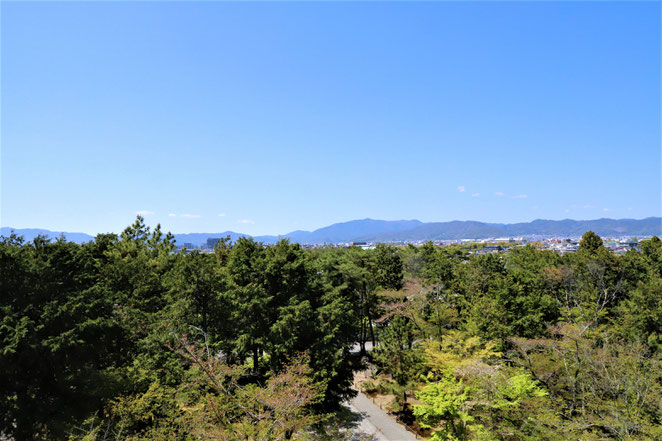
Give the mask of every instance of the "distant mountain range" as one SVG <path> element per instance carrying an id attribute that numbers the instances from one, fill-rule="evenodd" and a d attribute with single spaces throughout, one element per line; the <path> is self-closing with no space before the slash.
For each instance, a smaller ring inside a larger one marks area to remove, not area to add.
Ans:
<path id="1" fill-rule="evenodd" d="M 504 224 L 469 221 L 436 222 L 424 223 L 417 220 L 390 221 L 367 219 L 338 223 L 309 232 L 298 230 L 279 236 L 253 236 L 256 240 L 266 243 L 274 243 L 282 238 L 287 238 L 294 242 L 309 244 L 340 243 L 353 241 L 380 242 L 473 239 L 481 239 L 501 237 L 537 236 L 550 236 L 577 237 L 590 230 L 601 236 L 639 236 L 662 235 L 662 217 L 650 217 L 641 220 L 629 219 L 565 220 L 536 220 L 526 223 Z M 0 230 L 0 235 L 8 236 L 12 231 L 30 241 L 38 235 L 43 235 L 55 239 L 63 235 L 67 240 L 78 243 L 90 241 L 95 237 L 82 233 L 58 232 L 41 229 L 17 229 L 3 226 Z M 232 241 L 249 235 L 228 231 L 217 233 L 191 233 L 174 235 L 177 245 L 188 243 L 198 246 L 206 243 L 207 239 L 230 236 Z"/>
<path id="2" fill-rule="evenodd" d="M 53 231 L 42 229 L 18 229 L 10 227 L 2 227 L 0 230 L 0 236 L 8 237 L 12 232 L 19 236 L 23 236 L 26 241 L 31 241 L 39 235 L 46 236 L 54 240 L 58 239 L 60 236 L 64 236 L 66 240 L 77 243 L 82 243 L 94 240 L 94 237 L 85 233 L 69 232 Z"/>

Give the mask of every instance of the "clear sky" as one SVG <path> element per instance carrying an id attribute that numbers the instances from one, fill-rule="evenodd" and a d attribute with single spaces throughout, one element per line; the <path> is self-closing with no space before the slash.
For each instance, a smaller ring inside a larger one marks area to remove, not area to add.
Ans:
<path id="1" fill-rule="evenodd" d="M 120 232 L 139 212 L 172 232 L 216 232 L 231 230 L 253 234 L 282 234 L 297 229 L 314 229 L 336 222 L 361 218 L 516 222 L 543 219 L 641 218 L 661 215 L 660 2 L 589 2 L 251 3 L 71 2 L 61 3 L 1 2 L 1 33 L 2 226 L 86 232 Z"/>

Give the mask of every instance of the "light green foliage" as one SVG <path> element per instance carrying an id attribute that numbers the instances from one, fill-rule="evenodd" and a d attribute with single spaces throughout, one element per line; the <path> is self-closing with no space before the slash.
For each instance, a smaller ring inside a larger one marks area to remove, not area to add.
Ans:
<path id="1" fill-rule="evenodd" d="M 498 390 L 501 396 L 491 406 L 495 408 L 514 407 L 519 407 L 522 400 L 527 398 L 544 397 L 549 394 L 538 386 L 537 381 L 533 380 L 530 373 L 525 372 L 511 377 L 497 386 Z"/>
<path id="2" fill-rule="evenodd" d="M 531 374 L 521 369 L 511 368 L 503 364 L 502 359 L 503 355 L 495 350 L 494 344 L 481 342 L 480 338 L 451 330 L 441 344 L 431 342 L 427 344 L 428 366 L 431 370 L 427 377 L 433 381 L 439 378 L 436 389 L 425 389 L 439 395 L 437 406 L 456 406 L 463 414 L 458 413 L 454 418 L 460 422 L 448 423 L 448 415 L 435 425 L 441 429 L 436 433 L 437 439 L 474 439 L 486 440 L 501 439 L 499 433 L 515 433 L 523 439 L 548 439 L 553 430 L 548 427 L 554 417 L 548 409 L 550 405 L 546 398 L 548 393 Z M 417 416 L 419 423 L 430 424 L 419 418 L 423 411 L 419 408 Z M 459 426 L 463 430 L 454 432 Z M 459 392 L 468 392 L 464 396 Z M 437 415 L 443 413 L 437 409 Z"/>
<path id="3" fill-rule="evenodd" d="M 588 332 L 580 325 L 565 324 L 554 328 L 555 339 L 534 340 L 512 339 L 517 352 L 516 359 L 536 378 L 545 382 L 547 390 L 560 407 L 558 412 L 562 418 L 557 424 L 558 430 L 577 438 L 585 433 L 606 434 L 617 439 L 653 439 L 660 434 L 661 402 L 662 390 L 659 373 L 662 369 L 659 356 L 649 354 L 647 348 L 640 344 L 626 344 L 616 341 L 610 341 L 610 336 L 602 332 Z"/>
<path id="4" fill-rule="evenodd" d="M 439 373 L 443 375 L 454 374 L 461 375 L 463 371 L 475 369 L 487 368 L 485 361 L 496 358 L 501 356 L 501 353 L 496 351 L 494 343 L 489 342 L 485 342 L 479 337 L 455 330 L 451 330 L 445 335 L 443 340 L 439 341 L 427 341 L 424 346 L 427 357 L 426 364 L 432 374 Z"/>
<path id="5" fill-rule="evenodd" d="M 470 398 L 472 390 L 464 384 L 462 380 L 457 381 L 453 375 L 447 374 L 438 381 L 425 386 L 416 396 L 423 404 L 413 406 L 413 412 L 422 428 L 435 429 L 431 440 L 439 441 L 468 439 L 470 431 L 470 423 L 474 420 L 467 412 L 467 402 Z"/>
<path id="6" fill-rule="evenodd" d="M 378 386 L 374 383 L 373 382 L 368 380 L 361 383 L 361 390 L 367 394 L 372 394 L 378 391 Z"/>

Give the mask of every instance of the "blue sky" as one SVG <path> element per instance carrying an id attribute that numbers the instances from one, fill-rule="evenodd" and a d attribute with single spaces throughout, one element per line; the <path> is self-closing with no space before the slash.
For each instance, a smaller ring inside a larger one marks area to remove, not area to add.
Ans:
<path id="1" fill-rule="evenodd" d="M 68 2 L 55 4 L 2 2 L 2 140 L 2 226 L 88 232 L 120 232 L 141 211 L 149 223 L 176 232 L 216 232 L 231 230 L 255 234 L 277 234 L 360 218 L 516 222 L 543 219 L 641 218 L 661 215 L 660 10 L 659 2 L 606 2 L 234 3 L 218 2 L 184 3 Z"/>

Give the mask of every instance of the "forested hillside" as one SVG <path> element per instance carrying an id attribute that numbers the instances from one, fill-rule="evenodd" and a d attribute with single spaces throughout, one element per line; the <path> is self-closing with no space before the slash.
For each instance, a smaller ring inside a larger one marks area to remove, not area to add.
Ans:
<path id="1" fill-rule="evenodd" d="M 212 254 L 175 253 L 172 235 L 148 228 L 140 217 L 120 235 L 100 235 L 84 245 L 38 238 L 28 243 L 13 235 L 0 240 L 0 435 L 15 440 L 343 439 L 334 415 L 344 400 L 356 393 L 350 388 L 356 371 L 371 367 L 371 377 L 361 385 L 366 393 L 392 397 L 391 408 L 400 419 L 432 440 L 651 440 L 662 439 L 662 243 L 656 236 L 621 257 L 610 253 L 596 234 L 585 233 L 577 253 L 562 256 L 527 245 L 496 254 L 473 255 L 467 247 L 392 247 L 381 245 L 374 249 L 304 249 L 286 240 L 267 246 L 248 238 L 221 241 Z M 362 354 L 353 355 L 349 349 L 358 341 Z M 364 350 L 368 340 L 377 343 L 374 352 Z"/>

